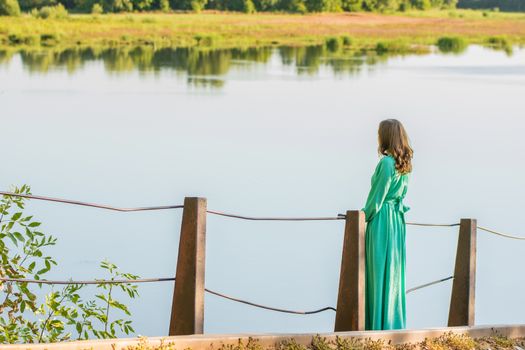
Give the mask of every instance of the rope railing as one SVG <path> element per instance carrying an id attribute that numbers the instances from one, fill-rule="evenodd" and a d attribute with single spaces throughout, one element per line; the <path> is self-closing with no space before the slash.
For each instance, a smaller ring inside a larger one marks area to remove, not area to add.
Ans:
<path id="1" fill-rule="evenodd" d="M 143 283 L 162 282 L 175 281 L 176 277 L 160 278 L 156 278 L 109 280 L 42 280 L 19 278 L 12 278 L 0 277 L 0 282 L 15 283 L 41 284 L 52 285 L 90 285 L 113 284 L 134 284 Z M 232 301 L 254 307 L 276 312 L 303 315 L 309 315 L 316 314 L 327 311 L 337 311 L 337 309 L 331 306 L 327 306 L 319 309 L 308 311 L 293 310 L 274 307 L 260 304 L 238 298 L 222 293 L 206 288 L 205 291 L 210 294 Z M 414 291 L 434 285 L 451 279 L 455 276 L 450 276 L 438 280 L 423 284 L 407 290 L 406 295 Z"/>
<path id="2" fill-rule="evenodd" d="M 277 217 L 249 216 L 232 213 L 206 209 L 206 198 L 186 198 L 183 205 L 174 205 L 125 208 L 65 199 L 9 192 L 0 191 L 0 195 L 54 202 L 121 212 L 132 212 L 177 209 L 184 209 L 181 231 L 181 240 L 189 241 L 187 251 L 182 251 L 182 262 L 189 258 L 197 264 L 204 255 L 204 249 L 196 249 L 191 240 L 201 240 L 205 235 L 204 226 L 191 224 L 193 220 L 200 220 L 208 214 L 237 219 L 253 221 L 314 221 L 345 220 L 345 243 L 348 237 L 358 241 L 351 243 L 360 245 L 362 242 L 365 224 L 362 213 L 352 211 L 334 216 L 288 217 Z M 193 284 L 196 291 L 205 292 L 221 298 L 253 307 L 275 312 L 302 315 L 311 315 L 331 311 L 347 314 L 357 305 L 348 305 L 340 301 L 349 296 L 341 293 L 341 285 L 355 295 L 361 293 L 364 287 L 360 282 L 356 284 L 353 280 L 341 278 L 338 299 L 338 309 L 332 306 L 307 311 L 273 307 L 242 299 L 206 288 L 204 284 L 203 273 L 198 286 Z M 160 278 L 93 280 L 48 280 L 0 277 L 0 283 L 27 283 L 53 285 L 90 285 L 150 283 L 176 281 L 175 277 Z M 409 226 L 432 227 L 454 227 L 461 226 L 459 234 L 460 240 L 468 240 L 477 229 L 506 238 L 525 240 L 523 237 L 508 234 L 477 225 L 475 219 L 462 219 L 460 223 L 435 223 L 405 222 Z M 187 304 L 192 296 L 174 297 L 181 286 L 176 284 L 175 288 L 170 328 L 170 334 L 176 332 L 181 323 L 174 316 L 173 310 Z M 472 261 L 473 251 L 471 246 L 463 247 L 458 242 L 458 250 L 456 258 L 456 268 Z M 454 276 L 449 276 L 405 290 L 406 294 L 454 279 Z M 464 276 L 460 273 L 452 287 L 455 292 L 462 283 L 472 283 L 473 277 Z M 351 262 L 358 258 L 361 263 L 365 257 L 360 253 L 348 253 L 343 252 L 343 261 Z M 195 271 L 183 268 L 182 271 L 177 270 L 178 277 L 190 280 L 195 277 Z M 336 329 L 349 329 L 348 320 L 336 318 Z M 451 302 L 450 315 L 459 315 L 464 318 L 462 309 Z M 464 303 L 472 303 L 473 296 L 465 293 L 461 297 Z M 194 326 L 192 332 L 199 332 L 203 324 Z M 203 314 L 203 307 L 193 312 Z M 179 266 L 181 259 L 181 250 L 179 250 Z"/>
<path id="3" fill-rule="evenodd" d="M 345 220 L 345 216 L 340 214 L 336 217 L 259 217 L 243 216 L 241 215 L 222 212 L 210 210 L 207 210 L 207 214 L 208 213 L 215 215 L 233 218 L 245 220 L 256 221 L 318 221 L 341 220 Z"/>
<path id="4" fill-rule="evenodd" d="M 513 239 L 521 240 L 525 240 L 525 237 L 516 236 L 508 234 L 502 233 L 501 232 L 486 228 L 481 226 L 477 226 L 477 228 L 483 231 L 497 235 Z"/>
<path id="5" fill-rule="evenodd" d="M 461 225 L 459 223 L 447 224 L 441 224 L 425 223 L 407 222 L 406 221 L 406 225 L 413 226 L 432 227 L 453 227 Z"/>
<path id="6" fill-rule="evenodd" d="M 454 276 L 449 276 L 444 278 L 417 286 L 407 290 L 406 292 L 407 294 L 417 290 L 431 286 L 437 284 L 441 283 L 454 278 Z"/>
<path id="7" fill-rule="evenodd" d="M 130 284 L 145 283 L 162 282 L 175 281 L 175 277 L 161 278 L 128 279 L 96 280 L 46 280 L 34 279 L 16 278 L 0 277 L 0 282 L 9 282 L 22 283 L 35 284 L 58 285 L 91 285 L 114 284 Z"/>
<path id="8" fill-rule="evenodd" d="M 72 200 L 41 196 L 33 195 L 21 194 L 10 192 L 0 191 L 0 195 L 54 202 L 109 210 L 113 211 L 124 212 L 154 211 L 158 210 L 179 209 L 184 208 L 184 205 L 175 205 L 157 206 L 128 208 L 124 208 Z M 317 221 L 346 220 L 345 214 L 339 214 L 334 217 L 254 217 L 235 214 L 212 210 L 206 210 L 209 214 L 251 221 Z M 525 240 L 525 237 L 521 236 L 507 234 L 481 226 L 476 226 L 480 230 L 503 237 L 520 240 Z M 459 223 L 445 224 L 408 222 L 405 224 L 410 226 L 433 227 L 452 227 L 459 226 Z"/>
<path id="9" fill-rule="evenodd" d="M 158 210 L 179 209 L 184 208 L 184 205 L 153 206 L 149 207 L 126 208 L 122 208 L 111 206 L 99 204 L 84 202 L 73 200 L 55 198 L 42 196 L 32 195 L 20 194 L 9 192 L 0 191 L 0 195 L 38 200 L 62 203 L 80 206 L 90 207 L 109 210 L 113 211 L 124 212 L 152 211 Z"/>
<path id="10" fill-rule="evenodd" d="M 329 306 L 321 308 L 316 310 L 308 311 L 301 311 L 285 309 L 267 306 L 248 301 L 233 297 L 220 293 L 207 289 L 204 290 L 209 293 L 228 300 L 263 309 L 276 312 L 283 313 L 303 315 L 310 315 L 320 313 L 326 311 L 332 311 L 337 312 L 336 308 Z"/>

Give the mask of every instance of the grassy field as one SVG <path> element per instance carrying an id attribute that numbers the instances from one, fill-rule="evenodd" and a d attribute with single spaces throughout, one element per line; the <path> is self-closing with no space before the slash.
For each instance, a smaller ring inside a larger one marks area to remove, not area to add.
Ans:
<path id="1" fill-rule="evenodd" d="M 301 15 L 268 13 L 248 14 L 215 12 L 162 14 L 158 13 L 111 14 L 94 16 L 90 15 L 71 15 L 65 19 L 39 19 L 26 15 L 19 17 L 0 17 L 0 46 L 7 46 L 102 45 L 106 46 L 121 45 L 194 46 L 235 47 L 277 45 L 308 45 L 324 43 L 330 37 L 344 37 L 355 47 L 375 46 L 379 42 L 395 42 L 407 45 L 422 45 L 435 44 L 438 38 L 445 36 L 459 36 L 469 43 L 483 43 L 503 39 L 506 43 L 525 44 L 525 14 L 459 10 L 418 12 L 395 14 L 351 13 L 330 13 Z"/>

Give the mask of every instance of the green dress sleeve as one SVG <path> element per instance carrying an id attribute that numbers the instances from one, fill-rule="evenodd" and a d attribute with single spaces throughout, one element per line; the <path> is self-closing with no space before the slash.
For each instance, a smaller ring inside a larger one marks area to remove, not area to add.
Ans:
<path id="1" fill-rule="evenodd" d="M 382 206 L 391 184 L 392 180 L 392 176 L 395 169 L 394 160 L 386 155 L 379 162 L 372 177 L 370 193 L 369 192 L 365 206 L 362 210 L 365 212 L 365 221 L 368 222 L 378 213 Z"/>

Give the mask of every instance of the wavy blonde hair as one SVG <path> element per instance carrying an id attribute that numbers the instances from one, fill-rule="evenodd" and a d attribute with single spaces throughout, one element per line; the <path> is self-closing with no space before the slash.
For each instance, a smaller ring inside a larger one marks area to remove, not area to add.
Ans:
<path id="1" fill-rule="evenodd" d="M 378 132 L 378 141 L 379 145 L 378 150 L 379 154 L 386 155 L 390 154 L 395 160 L 395 167 L 400 174 L 406 174 L 412 172 L 412 163 L 413 151 L 409 142 L 408 136 L 401 122 L 395 119 L 387 119 L 380 122 Z"/>

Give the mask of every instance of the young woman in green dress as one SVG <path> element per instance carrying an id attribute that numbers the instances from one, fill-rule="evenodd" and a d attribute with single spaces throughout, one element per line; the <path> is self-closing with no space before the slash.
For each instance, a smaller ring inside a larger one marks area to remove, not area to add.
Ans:
<path id="1" fill-rule="evenodd" d="M 401 123 L 394 119 L 386 119 L 379 124 L 378 137 L 378 153 L 383 156 L 379 161 L 372 177 L 371 187 L 364 209 L 366 223 L 365 244 L 366 267 L 365 280 L 365 330 L 403 329 L 406 327 L 405 278 L 405 235 L 406 231 L 404 213 L 410 209 L 401 202 L 406 195 L 409 174 L 412 170 L 411 162 L 413 154 L 406 131 Z"/>

